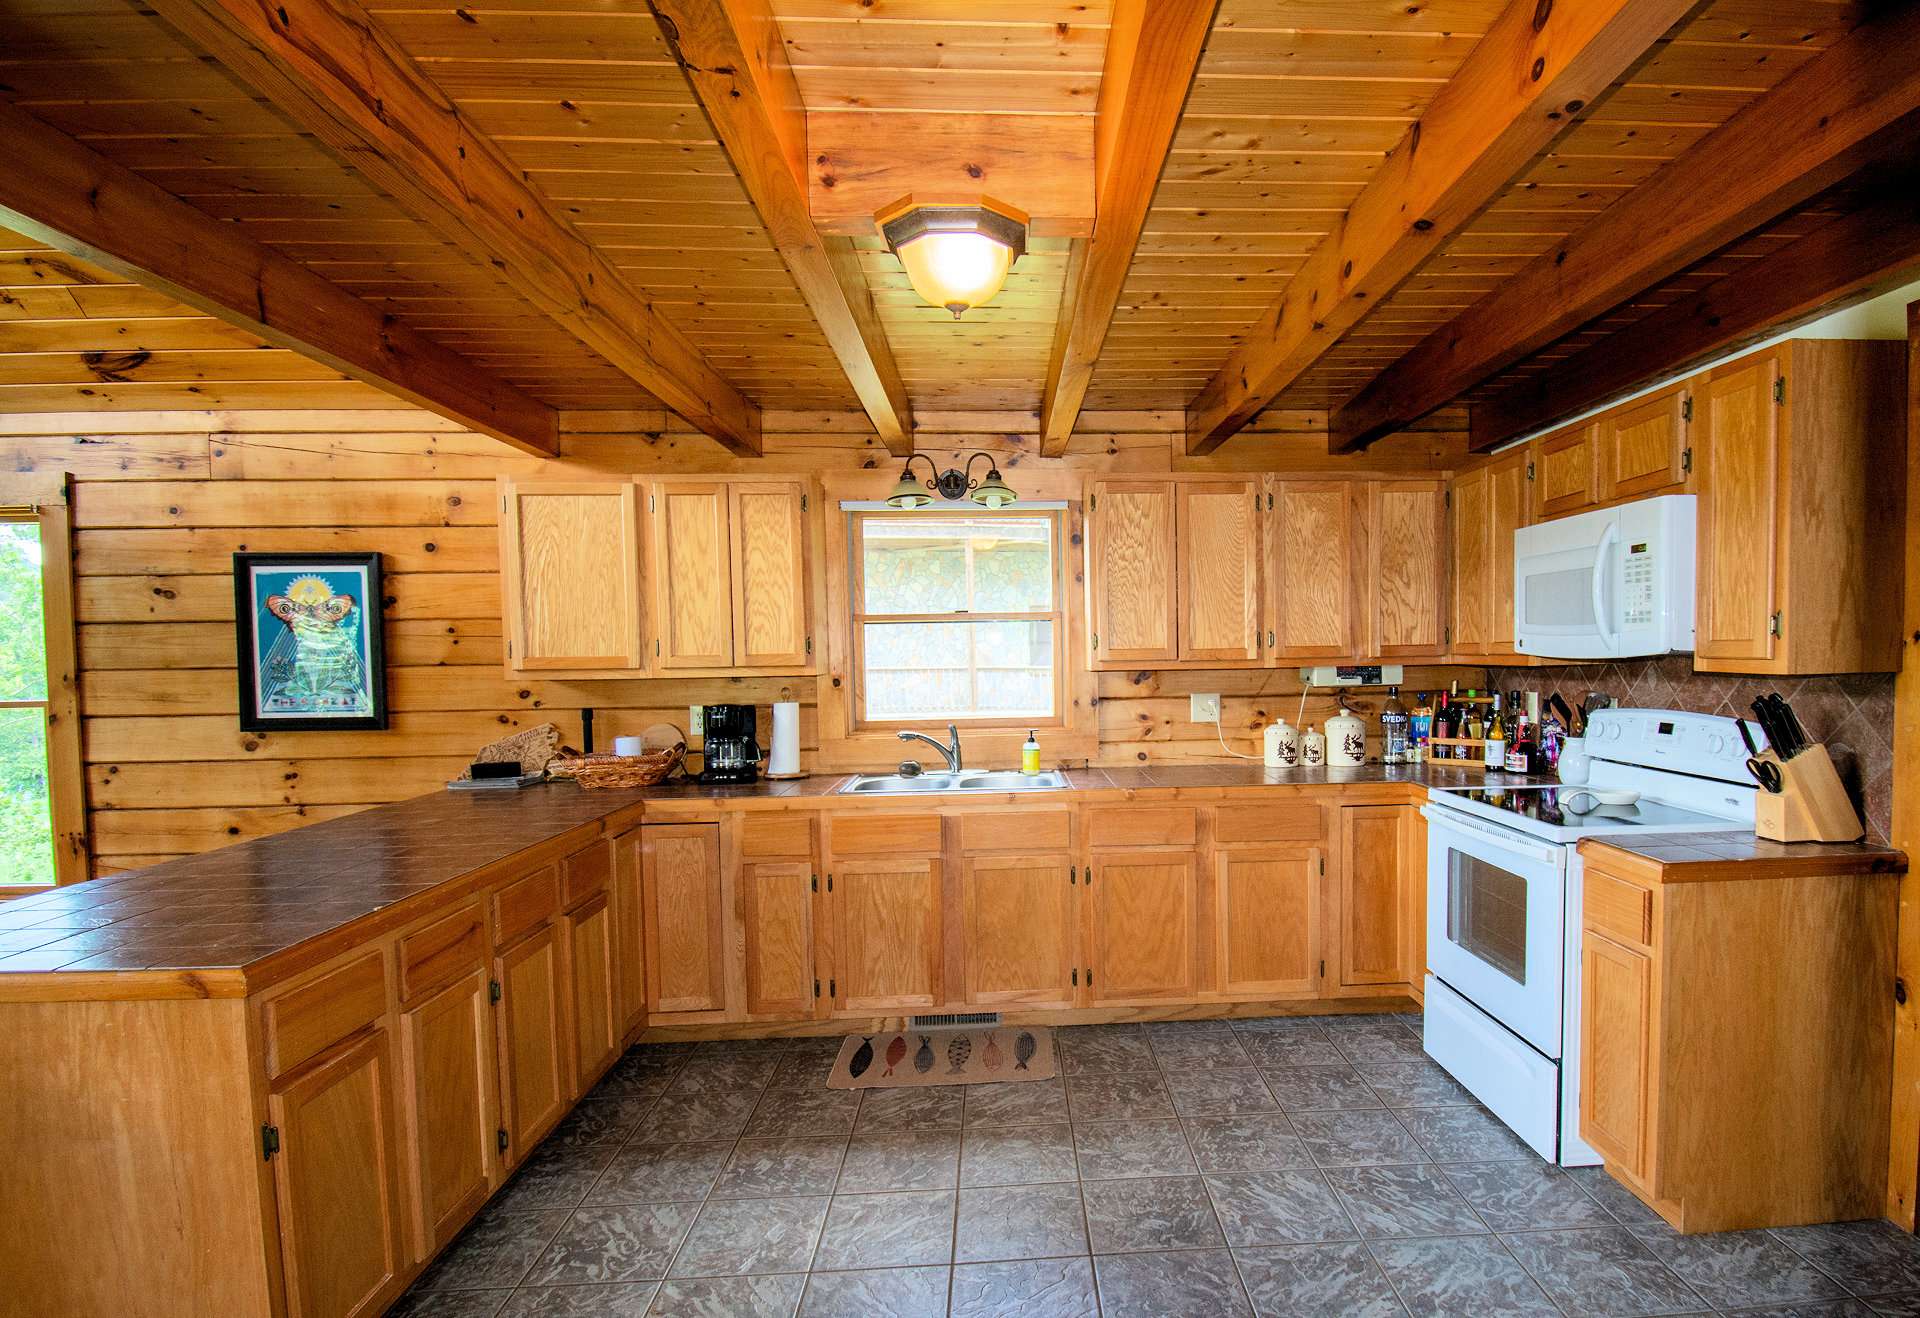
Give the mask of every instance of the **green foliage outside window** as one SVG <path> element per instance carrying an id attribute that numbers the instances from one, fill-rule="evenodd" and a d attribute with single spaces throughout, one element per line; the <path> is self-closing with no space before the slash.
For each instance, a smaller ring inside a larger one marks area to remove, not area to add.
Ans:
<path id="1" fill-rule="evenodd" d="M 0 883 L 52 884 L 54 875 L 44 707 L 0 709 Z M 45 701 L 47 693 L 42 595 L 41 552 L 38 526 L 31 523 L 0 523 L 0 701 Z"/>

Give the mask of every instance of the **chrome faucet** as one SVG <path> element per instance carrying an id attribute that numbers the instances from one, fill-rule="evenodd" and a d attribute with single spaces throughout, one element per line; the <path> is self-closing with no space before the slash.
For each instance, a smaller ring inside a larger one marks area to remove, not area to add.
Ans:
<path id="1" fill-rule="evenodd" d="M 901 741 L 919 740 L 923 741 L 939 750 L 946 759 L 948 771 L 957 773 L 963 770 L 961 741 L 955 724 L 949 723 L 947 728 L 951 741 L 951 745 L 946 745 L 926 734 L 914 731 L 900 731 L 896 734 Z"/>

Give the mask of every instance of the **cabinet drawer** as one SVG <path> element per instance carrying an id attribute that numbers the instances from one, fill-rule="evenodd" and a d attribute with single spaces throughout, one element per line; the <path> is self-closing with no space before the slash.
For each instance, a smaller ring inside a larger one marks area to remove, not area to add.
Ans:
<path id="1" fill-rule="evenodd" d="M 267 1069 L 271 1078 L 288 1072 L 386 1014 L 387 1001 L 386 975 L 382 955 L 374 951 L 265 1003 L 263 1010 Z"/>
<path id="2" fill-rule="evenodd" d="M 421 993 L 450 982 L 470 969 L 484 965 L 486 958 L 485 927 L 483 905 L 476 901 L 401 939 L 399 943 L 400 997 L 408 1002 Z"/>
<path id="3" fill-rule="evenodd" d="M 1646 889 L 1589 869 L 1584 876 L 1584 920 L 1587 927 L 1617 940 L 1645 947 L 1651 946 L 1652 893 Z"/>
<path id="4" fill-rule="evenodd" d="M 601 838 L 587 848 L 569 855 L 562 863 L 562 886 L 564 907 L 571 909 L 595 893 L 605 890 L 610 884 L 612 873 L 612 848 L 607 840 Z"/>
<path id="5" fill-rule="evenodd" d="M 993 812 L 958 816 L 962 850 L 966 852 L 1021 851 L 1031 853 L 1064 851 L 1071 847 L 1071 812 L 1064 810 Z"/>
<path id="6" fill-rule="evenodd" d="M 1190 807 L 1150 807 L 1116 806 L 1095 808 L 1088 811 L 1088 833 L 1090 844 L 1095 847 L 1168 846 L 1193 845 L 1196 839 L 1196 811 Z"/>
<path id="7" fill-rule="evenodd" d="M 904 860 L 938 855 L 942 849 L 940 816 L 934 815 L 843 815 L 834 817 L 831 824 L 831 849 L 835 856 L 879 855 L 896 856 Z"/>
<path id="8" fill-rule="evenodd" d="M 741 847 L 743 858 L 749 860 L 774 859 L 806 860 L 811 858 L 813 847 L 813 816 L 806 814 L 777 814 L 761 815 L 749 814 L 743 819 Z"/>
<path id="9" fill-rule="evenodd" d="M 1324 840 L 1326 831 L 1324 811 L 1319 802 L 1290 802 L 1281 804 L 1221 806 L 1216 811 L 1214 837 L 1220 843 L 1260 842 L 1318 842 Z"/>
<path id="10" fill-rule="evenodd" d="M 498 888 L 493 897 L 497 945 L 503 947 L 550 919 L 560 911 L 561 895 L 557 866 L 551 865 Z"/>

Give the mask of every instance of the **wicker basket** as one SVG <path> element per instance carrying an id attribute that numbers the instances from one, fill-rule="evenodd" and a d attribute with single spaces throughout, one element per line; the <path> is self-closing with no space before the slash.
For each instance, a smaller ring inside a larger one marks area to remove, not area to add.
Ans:
<path id="1" fill-rule="evenodd" d="M 564 756 L 555 759 L 547 766 L 551 776 L 574 778 L 585 789 L 648 787 L 663 782 L 681 762 L 686 748 L 684 742 L 677 742 L 673 746 L 647 752 L 639 756 L 619 756 L 611 754 Z"/>

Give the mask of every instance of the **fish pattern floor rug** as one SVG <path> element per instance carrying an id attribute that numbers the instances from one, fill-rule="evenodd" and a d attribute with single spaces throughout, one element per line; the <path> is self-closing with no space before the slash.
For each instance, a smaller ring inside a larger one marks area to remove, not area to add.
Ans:
<path id="1" fill-rule="evenodd" d="M 830 1090 L 1000 1083 L 1053 1078 L 1058 1071 L 1052 1030 L 1042 1026 L 985 1029 L 911 1030 L 849 1035 L 844 1040 L 828 1082 Z"/>

